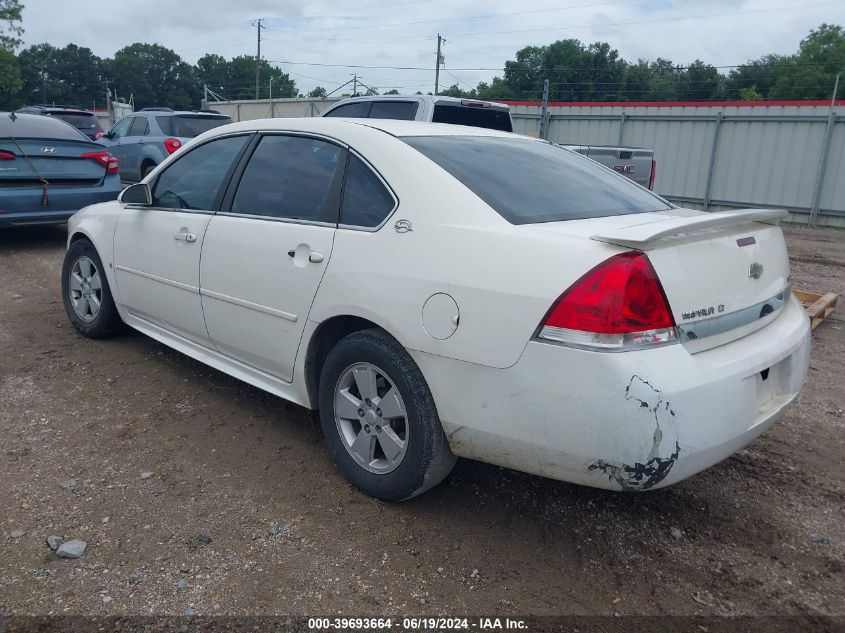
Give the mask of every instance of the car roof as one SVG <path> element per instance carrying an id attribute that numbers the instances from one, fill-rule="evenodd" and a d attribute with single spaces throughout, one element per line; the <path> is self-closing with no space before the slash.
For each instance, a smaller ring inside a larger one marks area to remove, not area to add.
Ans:
<path id="1" fill-rule="evenodd" d="M 343 99 L 332 105 L 332 109 L 337 105 L 355 102 L 396 100 L 401 101 L 410 101 L 414 100 L 425 101 L 431 103 L 441 103 L 446 102 L 460 104 L 464 102 L 483 103 L 489 103 L 499 108 L 510 109 L 508 105 L 503 103 L 478 99 L 466 98 L 460 98 L 448 96 L 439 96 L 423 94 L 424 95 L 374 95 L 351 97 Z"/>
<path id="2" fill-rule="evenodd" d="M 94 113 L 84 109 L 72 106 L 55 106 L 38 105 L 34 106 L 25 106 L 19 110 L 19 112 L 23 110 L 36 110 L 43 113 L 63 113 L 80 114 L 94 116 Z"/>
<path id="3" fill-rule="evenodd" d="M 425 136 L 460 136 L 518 138 L 529 138 L 507 132 L 490 129 L 442 123 L 385 119 L 366 119 L 335 117 L 306 117 L 302 118 L 281 118 L 249 120 L 216 128 L 206 135 L 224 134 L 228 132 L 261 130 L 266 131 L 304 131 L 329 135 L 340 132 L 345 128 L 349 129 L 364 127 L 383 132 L 396 137 Z"/>
<path id="4" fill-rule="evenodd" d="M 74 127 L 62 120 L 35 114 L 15 113 L 14 120 L 9 112 L 0 112 L 0 138 L 8 138 L 12 136 L 19 138 L 46 138 L 60 140 L 89 141 L 91 140 Z"/>
<path id="5" fill-rule="evenodd" d="M 196 111 L 175 111 L 167 109 L 144 109 L 134 112 L 129 113 L 125 116 L 132 116 L 139 115 L 160 117 L 177 116 L 198 116 L 212 118 L 232 118 L 227 115 L 218 112 Z"/>

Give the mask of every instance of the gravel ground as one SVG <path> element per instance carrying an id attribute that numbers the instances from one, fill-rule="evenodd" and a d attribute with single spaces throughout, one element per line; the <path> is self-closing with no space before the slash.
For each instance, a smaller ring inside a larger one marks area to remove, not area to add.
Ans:
<path id="1" fill-rule="evenodd" d="M 134 332 L 103 342 L 81 338 L 65 318 L 58 288 L 65 230 L 41 228 L 0 232 L 0 519 L 0 615 L 300 614 L 389 615 L 422 614 L 573 615 L 845 615 L 845 435 L 845 305 L 814 332 L 809 383 L 783 419 L 761 438 L 720 465 L 670 488 L 641 494 L 620 494 L 569 485 L 462 459 L 443 485 L 410 502 L 392 505 L 369 499 L 348 486 L 335 471 L 309 412 L 216 372 Z M 787 228 L 795 287 L 845 293 L 845 231 Z M 80 558 L 59 558 L 47 545 L 48 536 L 87 543 Z"/>

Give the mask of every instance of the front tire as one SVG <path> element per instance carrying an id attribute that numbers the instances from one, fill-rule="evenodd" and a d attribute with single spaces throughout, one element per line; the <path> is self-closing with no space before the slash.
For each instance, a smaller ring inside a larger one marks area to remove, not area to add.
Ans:
<path id="1" fill-rule="evenodd" d="M 439 483 L 448 475 L 456 461 L 443 431 L 432 396 L 422 374 L 407 352 L 396 340 L 379 330 L 372 329 L 353 333 L 340 340 L 329 353 L 322 368 L 319 385 L 319 411 L 321 426 L 330 452 L 342 474 L 352 484 L 367 494 L 386 501 L 401 501 L 418 495 Z"/>
<path id="2" fill-rule="evenodd" d="M 71 322 L 80 333 L 89 338 L 100 338 L 114 334 L 121 328 L 122 323 L 112 297 L 103 265 L 97 252 L 92 243 L 86 239 L 80 239 L 72 242 L 65 256 L 62 271 L 62 291 L 64 307 Z"/>

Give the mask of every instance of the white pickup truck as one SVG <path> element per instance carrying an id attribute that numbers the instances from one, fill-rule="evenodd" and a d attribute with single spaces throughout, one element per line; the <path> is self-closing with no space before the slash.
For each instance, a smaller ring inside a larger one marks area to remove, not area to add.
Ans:
<path id="1" fill-rule="evenodd" d="M 447 123 L 494 129 L 511 132 L 513 128 L 509 105 L 502 103 L 428 95 L 392 96 L 375 96 L 353 97 L 339 102 L 323 113 L 323 117 L 395 119 Z M 656 172 L 656 163 L 653 150 L 648 148 L 566 144 L 565 146 L 586 156 L 626 176 L 646 188 L 653 189 Z"/>

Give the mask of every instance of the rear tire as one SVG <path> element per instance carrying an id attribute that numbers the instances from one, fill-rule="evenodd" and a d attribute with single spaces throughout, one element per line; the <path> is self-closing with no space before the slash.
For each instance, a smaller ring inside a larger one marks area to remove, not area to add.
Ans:
<path id="1" fill-rule="evenodd" d="M 433 398 L 422 374 L 405 349 L 394 339 L 380 330 L 371 329 L 353 333 L 340 340 L 329 353 L 322 368 L 319 385 L 319 411 L 321 426 L 330 452 L 340 471 L 349 482 L 368 495 L 387 501 L 399 501 L 411 498 L 436 485 L 448 475 L 456 461 L 443 431 Z"/>
<path id="2" fill-rule="evenodd" d="M 65 310 L 71 322 L 80 333 L 89 338 L 100 338 L 116 334 L 123 326 L 112 297 L 103 265 L 97 252 L 92 243 L 86 239 L 80 239 L 71 243 L 65 256 L 62 271 L 62 293 Z"/>
<path id="3" fill-rule="evenodd" d="M 141 180 L 143 180 L 156 168 L 156 164 L 146 164 L 142 169 Z"/>

